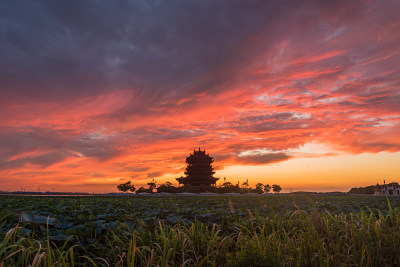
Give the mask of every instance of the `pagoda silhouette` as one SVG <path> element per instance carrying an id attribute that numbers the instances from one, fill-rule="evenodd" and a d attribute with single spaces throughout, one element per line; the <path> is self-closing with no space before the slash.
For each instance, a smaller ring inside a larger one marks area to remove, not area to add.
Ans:
<path id="1" fill-rule="evenodd" d="M 175 178 L 179 183 L 184 185 L 189 184 L 193 186 L 208 186 L 215 185 L 218 178 L 212 177 L 215 173 L 214 168 L 211 166 L 214 161 L 213 157 L 211 157 L 199 148 L 199 150 L 194 150 L 192 155 L 191 153 L 186 159 L 187 166 L 185 172 L 186 177 Z"/>

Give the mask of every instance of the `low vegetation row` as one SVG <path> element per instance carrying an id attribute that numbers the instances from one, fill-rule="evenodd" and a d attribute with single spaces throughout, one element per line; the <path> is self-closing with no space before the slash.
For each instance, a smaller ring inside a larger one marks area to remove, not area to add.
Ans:
<path id="1" fill-rule="evenodd" d="M 267 184 L 257 183 L 254 188 L 250 187 L 247 180 L 241 184 L 241 187 L 239 182 L 235 185 L 225 179 L 223 183 L 218 186 L 193 186 L 189 184 L 186 184 L 180 187 L 173 186 L 171 182 L 167 182 L 157 187 L 157 183 L 155 179 L 154 179 L 146 185 L 149 187 L 141 187 L 137 189 L 131 181 L 118 185 L 117 188 L 120 191 L 126 193 L 138 193 L 136 194 L 145 193 L 200 193 L 204 192 L 217 193 L 238 193 L 242 194 L 247 193 L 255 193 L 260 194 L 273 192 L 278 193 L 282 190 L 281 186 L 276 184 L 271 185 Z"/>
<path id="2" fill-rule="evenodd" d="M 16 221 L 13 214 L 0 215 L 0 266 L 400 266 L 400 209 L 400 198 L 394 197 L 389 200 L 383 197 L 372 198 L 364 197 L 290 197 L 281 195 L 276 197 L 266 196 L 249 197 L 245 196 L 201 197 L 196 196 L 152 198 L 140 197 L 136 198 L 84 197 L 1 197 L 0 210 L 20 214 L 20 219 Z M 186 221 L 195 215 L 194 220 Z"/>

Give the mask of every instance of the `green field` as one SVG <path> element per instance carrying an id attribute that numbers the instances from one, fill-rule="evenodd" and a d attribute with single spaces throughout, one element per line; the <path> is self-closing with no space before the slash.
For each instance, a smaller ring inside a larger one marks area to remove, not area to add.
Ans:
<path id="1" fill-rule="evenodd" d="M 136 196 L 122 197 L 61 197 L 0 196 L 0 266 L 151 266 L 311 266 L 320 265 L 373 266 L 378 265 L 395 266 L 400 264 L 400 197 L 360 196 L 333 196 L 315 195 L 293 196 L 288 195 L 248 196 Z"/>

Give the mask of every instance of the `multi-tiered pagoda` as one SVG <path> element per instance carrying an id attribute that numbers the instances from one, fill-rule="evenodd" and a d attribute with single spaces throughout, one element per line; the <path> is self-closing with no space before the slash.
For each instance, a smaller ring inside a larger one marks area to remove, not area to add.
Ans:
<path id="1" fill-rule="evenodd" d="M 208 186 L 215 185 L 218 178 L 212 177 L 215 173 L 214 169 L 212 166 L 214 159 L 207 154 L 199 148 L 199 150 L 194 150 L 194 153 L 187 157 L 186 160 L 187 166 L 185 172 L 186 177 L 175 178 L 181 184 L 189 184 L 193 186 Z"/>

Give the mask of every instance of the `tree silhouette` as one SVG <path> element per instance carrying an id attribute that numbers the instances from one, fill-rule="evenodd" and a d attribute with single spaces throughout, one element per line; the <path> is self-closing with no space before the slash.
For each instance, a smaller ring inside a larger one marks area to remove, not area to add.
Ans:
<path id="1" fill-rule="evenodd" d="M 271 186 L 268 184 L 267 183 L 264 187 L 264 191 L 265 193 L 269 193 L 271 189 Z"/>
<path id="2" fill-rule="evenodd" d="M 118 185 L 117 188 L 118 190 L 125 193 L 129 190 L 129 191 L 134 192 L 136 188 L 135 188 L 133 184 L 131 184 L 131 181 L 128 181 L 128 182 Z"/>
<path id="3" fill-rule="evenodd" d="M 246 181 L 242 183 L 242 185 L 246 191 L 247 191 L 247 190 L 249 186 L 248 179 Z"/>
<path id="4" fill-rule="evenodd" d="M 231 182 L 227 182 L 225 181 L 222 185 L 222 187 L 228 187 L 232 186 L 232 183 Z"/>
<path id="5" fill-rule="evenodd" d="M 161 185 L 161 186 L 157 188 L 157 193 L 177 193 L 177 188 L 173 186 L 171 182 L 167 181 L 166 183 Z"/>
<path id="6" fill-rule="evenodd" d="M 150 186 L 149 187 L 148 189 L 151 194 L 156 187 L 156 180 L 153 178 L 151 182 L 150 182 L 146 184 Z"/>
<path id="7" fill-rule="evenodd" d="M 146 193 L 147 192 L 147 188 L 146 190 L 143 186 L 139 188 L 136 192 L 136 194 L 142 193 Z"/>
<path id="8" fill-rule="evenodd" d="M 272 188 L 275 193 L 279 193 L 282 189 L 280 185 L 275 184 L 271 186 L 273 187 Z"/>
<path id="9" fill-rule="evenodd" d="M 262 183 L 257 183 L 255 186 L 254 192 L 260 194 L 262 194 L 264 191 L 263 192 L 264 186 Z"/>
<path id="10" fill-rule="evenodd" d="M 132 183 L 129 189 L 130 192 L 133 193 L 134 193 L 136 189 L 134 185 Z"/>

